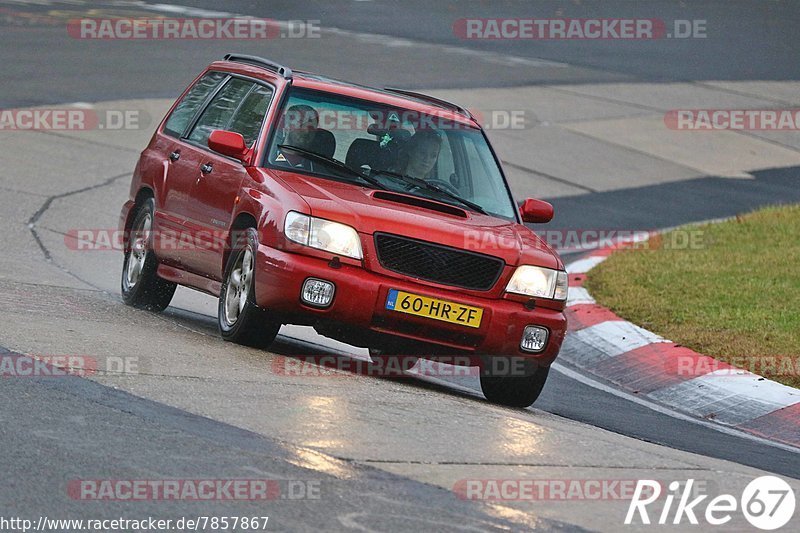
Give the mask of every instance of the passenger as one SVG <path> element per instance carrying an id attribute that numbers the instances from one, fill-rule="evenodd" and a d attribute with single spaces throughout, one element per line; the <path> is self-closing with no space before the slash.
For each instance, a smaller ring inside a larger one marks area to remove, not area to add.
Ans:
<path id="1" fill-rule="evenodd" d="M 319 114 L 315 109 L 307 105 L 294 105 L 287 109 L 283 121 L 283 140 L 280 144 L 284 144 L 308 150 L 312 150 L 317 135 L 319 123 Z"/>
<path id="2" fill-rule="evenodd" d="M 281 151 L 276 145 L 287 145 L 313 152 L 319 152 L 316 146 L 320 130 L 318 128 L 320 114 L 311 106 L 299 104 L 288 107 L 282 119 L 282 126 L 278 134 L 278 138 L 272 153 L 271 161 L 293 167 L 314 170 L 314 164 L 303 156 L 288 151 Z"/>

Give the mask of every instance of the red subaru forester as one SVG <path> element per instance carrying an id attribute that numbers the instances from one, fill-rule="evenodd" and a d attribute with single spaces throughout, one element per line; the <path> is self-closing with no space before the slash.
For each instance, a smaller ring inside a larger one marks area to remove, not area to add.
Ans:
<path id="1" fill-rule="evenodd" d="M 498 161 L 479 123 L 466 109 L 433 97 L 397 89 L 376 89 L 296 71 L 262 58 L 232 54 L 210 65 L 174 104 L 141 155 L 119 223 L 127 238 L 120 290 L 125 303 L 157 312 L 167 307 L 178 284 L 219 296 L 218 323 L 223 339 L 264 348 L 274 340 L 281 324 L 311 325 L 323 335 L 370 349 L 373 356 L 438 357 L 460 355 L 481 368 L 481 385 L 487 399 L 508 405 L 528 406 L 538 398 L 566 332 L 567 277 L 561 259 L 523 223 L 549 222 L 553 215 L 551 204 L 530 198 L 517 207 Z"/>

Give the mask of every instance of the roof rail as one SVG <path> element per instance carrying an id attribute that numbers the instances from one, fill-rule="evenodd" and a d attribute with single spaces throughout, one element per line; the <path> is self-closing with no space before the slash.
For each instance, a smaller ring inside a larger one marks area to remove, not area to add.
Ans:
<path id="1" fill-rule="evenodd" d="M 244 63 L 266 68 L 276 72 L 284 78 L 284 79 L 291 80 L 293 76 L 292 70 L 288 67 L 282 65 L 276 62 L 256 56 L 239 54 L 226 54 L 223 60 L 228 61 Z"/>
<path id="2" fill-rule="evenodd" d="M 428 95 L 408 90 L 388 87 L 384 87 L 384 90 L 390 92 L 419 99 L 441 105 L 457 112 L 475 121 L 475 117 L 470 112 L 470 111 L 454 103 Z"/>

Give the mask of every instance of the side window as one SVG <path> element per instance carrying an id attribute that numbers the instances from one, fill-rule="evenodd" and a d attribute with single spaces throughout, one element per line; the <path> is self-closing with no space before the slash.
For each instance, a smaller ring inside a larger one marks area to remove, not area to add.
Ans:
<path id="1" fill-rule="evenodd" d="M 166 122 L 165 127 L 165 133 L 178 137 L 182 136 L 197 111 L 206 99 L 217 87 L 226 76 L 226 74 L 215 72 L 211 72 L 200 78 L 197 82 L 189 91 L 174 110 Z"/>
<path id="2" fill-rule="evenodd" d="M 463 144 L 467 159 L 473 193 L 472 200 L 481 205 L 488 211 L 509 218 L 514 216 L 514 212 L 509 210 L 508 193 L 503 187 L 503 181 L 499 170 L 496 165 L 489 165 L 488 162 L 493 162 L 493 157 L 486 143 L 477 143 L 472 139 L 465 136 Z"/>
<path id="3" fill-rule="evenodd" d="M 228 130 L 242 134 L 247 146 L 252 146 L 258 136 L 263 121 L 267 112 L 273 93 L 272 89 L 261 85 L 257 85 L 246 98 L 234 116 L 230 124 L 227 128 Z"/>
<path id="4" fill-rule="evenodd" d="M 483 198 L 488 197 L 492 197 L 496 194 L 492 186 L 493 184 L 487 172 L 485 164 L 471 139 L 464 139 L 464 146 L 468 161 L 469 172 L 471 173 L 473 189 L 475 197 Z"/>
<path id="5" fill-rule="evenodd" d="M 207 140 L 213 130 L 220 129 L 225 129 L 245 97 L 253 86 L 253 82 L 232 78 L 215 96 L 204 111 L 187 139 L 207 147 Z"/>

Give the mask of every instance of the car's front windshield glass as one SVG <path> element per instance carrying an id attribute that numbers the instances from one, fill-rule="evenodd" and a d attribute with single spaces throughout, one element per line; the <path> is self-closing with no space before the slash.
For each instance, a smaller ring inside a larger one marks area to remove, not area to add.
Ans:
<path id="1" fill-rule="evenodd" d="M 350 181 L 367 187 L 381 188 L 433 199 L 467 209 L 515 220 L 514 204 L 497 163 L 481 131 L 471 126 L 449 119 L 377 103 L 306 89 L 293 88 L 284 106 L 281 119 L 272 139 L 267 156 L 267 165 L 273 168 L 311 174 L 326 178 Z"/>

